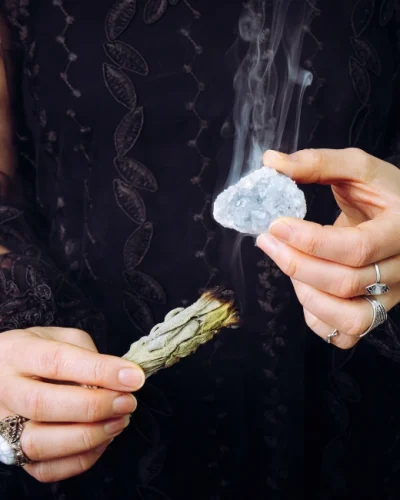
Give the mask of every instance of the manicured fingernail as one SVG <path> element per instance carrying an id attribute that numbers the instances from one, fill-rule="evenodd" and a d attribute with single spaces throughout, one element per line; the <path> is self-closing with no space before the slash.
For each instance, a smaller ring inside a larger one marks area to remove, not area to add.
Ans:
<path id="1" fill-rule="evenodd" d="M 105 423 L 104 429 L 106 433 L 112 435 L 117 433 L 121 431 L 128 426 L 130 421 L 131 416 L 130 414 L 121 418 L 111 421 L 106 424 Z"/>
<path id="2" fill-rule="evenodd" d="M 108 446 L 113 440 L 113 438 L 112 438 L 101 445 L 95 448 L 94 451 L 99 454 L 104 452 Z"/>
<path id="3" fill-rule="evenodd" d="M 267 165 L 269 160 L 272 161 L 277 159 L 282 161 L 283 160 L 284 161 L 288 159 L 288 155 L 285 154 L 274 150 L 269 150 L 265 153 L 264 160 Z"/>
<path id="4" fill-rule="evenodd" d="M 277 243 L 278 243 L 274 237 L 267 233 L 260 235 L 257 239 L 257 246 L 265 252 L 271 257 L 272 257 L 276 254 L 277 248 Z"/>
<path id="5" fill-rule="evenodd" d="M 292 239 L 293 230 L 291 226 L 285 222 L 279 221 L 275 221 L 273 222 L 272 222 L 269 228 L 269 232 L 274 236 L 279 239 L 285 241 L 291 241 Z"/>
<path id="6" fill-rule="evenodd" d="M 144 384 L 145 380 L 144 372 L 142 370 L 134 368 L 124 368 L 119 371 L 118 377 L 120 382 L 124 385 L 132 390 L 137 390 L 141 388 Z"/>
<path id="7" fill-rule="evenodd" d="M 136 406 L 136 401 L 134 397 L 130 394 L 126 394 L 126 395 L 119 396 L 113 400 L 113 409 L 116 414 L 127 414 L 131 413 L 135 410 Z"/>

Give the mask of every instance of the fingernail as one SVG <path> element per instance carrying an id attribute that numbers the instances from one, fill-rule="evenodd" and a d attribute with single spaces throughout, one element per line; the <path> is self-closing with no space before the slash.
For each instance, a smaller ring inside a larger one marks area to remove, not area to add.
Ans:
<path id="1" fill-rule="evenodd" d="M 277 250 L 277 243 L 278 243 L 274 237 L 267 233 L 260 235 L 257 239 L 257 246 L 261 249 L 271 257 L 272 257 L 276 254 Z"/>
<path id="2" fill-rule="evenodd" d="M 121 431 L 128 426 L 130 421 L 131 416 L 130 414 L 116 420 L 111 421 L 106 424 L 105 423 L 104 429 L 106 433 L 111 435 L 116 434 L 116 433 Z"/>
<path id="3" fill-rule="evenodd" d="M 130 394 L 126 394 L 126 395 L 119 396 L 113 400 L 113 409 L 115 413 L 120 414 L 127 414 L 131 413 L 135 410 L 136 406 L 136 401 L 134 397 Z"/>
<path id="4" fill-rule="evenodd" d="M 288 224 L 284 222 L 280 221 L 276 221 L 272 222 L 269 228 L 269 232 L 274 236 L 279 239 L 285 241 L 291 241 L 292 239 L 293 231 L 292 227 Z"/>
<path id="5" fill-rule="evenodd" d="M 288 159 L 288 155 L 285 154 L 274 150 L 269 150 L 265 153 L 264 160 L 267 160 L 263 163 L 268 164 L 268 160 L 272 161 L 275 159 L 283 160 L 284 161 Z"/>
<path id="6" fill-rule="evenodd" d="M 115 438 L 112 438 L 101 445 L 95 448 L 94 451 L 99 454 L 105 451 L 106 449 L 113 440 Z"/>
<path id="7" fill-rule="evenodd" d="M 127 387 L 133 390 L 140 389 L 144 385 L 145 379 L 144 373 L 142 370 L 134 368 L 124 368 L 119 371 L 118 377 L 120 382 Z"/>

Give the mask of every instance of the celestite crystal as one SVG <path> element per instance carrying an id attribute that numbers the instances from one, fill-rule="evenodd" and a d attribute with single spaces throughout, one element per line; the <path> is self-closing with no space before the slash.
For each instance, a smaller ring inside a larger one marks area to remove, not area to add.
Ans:
<path id="1" fill-rule="evenodd" d="M 267 231 L 272 221 L 278 217 L 285 216 L 304 218 L 306 214 L 306 203 L 304 195 L 293 180 L 271 168 L 263 167 L 245 176 L 236 184 L 228 188 L 219 195 L 215 201 L 213 214 L 216 221 L 223 226 L 239 232 L 256 236 Z"/>

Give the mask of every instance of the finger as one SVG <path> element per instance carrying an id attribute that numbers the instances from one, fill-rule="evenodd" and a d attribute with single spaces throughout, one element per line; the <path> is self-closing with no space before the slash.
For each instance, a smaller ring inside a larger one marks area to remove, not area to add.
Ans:
<path id="1" fill-rule="evenodd" d="M 368 154 L 361 150 L 353 148 L 339 150 L 327 149 L 310 149 L 299 151 L 291 155 L 287 155 L 273 151 L 267 151 L 263 157 L 263 161 L 264 165 L 271 167 L 301 183 L 335 184 L 346 181 L 364 182 L 365 184 L 369 185 L 379 176 L 385 175 L 386 172 L 391 174 L 395 169 L 395 167 Z"/>
<path id="2" fill-rule="evenodd" d="M 325 341 L 328 337 L 335 329 L 335 328 L 323 322 L 306 310 L 304 310 L 304 315 L 307 326 L 315 333 Z M 357 337 L 343 334 L 339 331 L 335 337 L 331 337 L 331 344 L 341 349 L 351 349 L 361 340 Z"/>
<path id="3" fill-rule="evenodd" d="M 323 322 L 342 333 L 353 336 L 358 336 L 367 330 L 370 326 L 372 322 L 373 316 L 371 305 L 364 298 L 344 299 L 334 297 L 295 280 L 292 280 L 298 298 L 303 307 Z M 379 300 L 388 312 L 391 309 L 399 302 L 400 292 L 400 286 L 393 288 L 391 293 L 381 296 Z"/>
<path id="4" fill-rule="evenodd" d="M 398 217 L 389 218 L 385 217 L 379 217 L 373 220 L 363 223 L 356 227 L 344 227 L 322 226 L 315 223 L 288 217 L 282 217 L 272 222 L 269 231 L 272 235 L 306 254 L 353 267 L 362 267 L 400 254 L 400 225 Z"/>
<path id="5" fill-rule="evenodd" d="M 89 470 L 97 461 L 108 447 L 112 440 L 112 438 L 109 442 L 105 443 L 96 449 L 85 453 L 57 460 L 53 460 L 44 462 L 39 462 L 26 465 L 24 468 L 28 473 L 40 482 L 46 483 L 55 482 L 79 475 Z"/>
<path id="6" fill-rule="evenodd" d="M 32 327 L 26 330 L 28 330 L 43 338 L 48 339 L 49 337 L 54 340 L 67 343 L 74 345 L 96 352 L 98 352 L 95 344 L 89 334 L 81 330 L 73 328 L 49 327 Z"/>
<path id="7" fill-rule="evenodd" d="M 120 434 L 127 426 L 130 420 L 130 414 L 116 419 L 112 419 L 93 424 L 46 424 L 30 421 L 25 424 L 24 430 L 21 436 L 21 442 L 22 450 L 29 459 L 33 461 L 47 461 L 80 454 L 90 451 Z"/>
<path id="8" fill-rule="evenodd" d="M 140 367 L 129 361 L 114 356 L 98 354 L 89 350 L 62 342 L 47 340 L 35 337 L 24 337 L 14 343 L 10 354 L 12 363 L 17 373 L 50 379 L 75 382 L 81 384 L 102 387 L 119 391 L 131 391 L 138 390 L 144 383 L 145 379 L 144 374 Z M 29 356 L 20 356 L 23 351 L 29 352 Z M 19 350 L 17 347 L 18 341 L 21 345 Z"/>
<path id="9" fill-rule="evenodd" d="M 286 275 L 312 287 L 338 297 L 347 298 L 365 295 L 367 286 L 376 282 L 377 277 L 375 267 L 371 265 L 360 268 L 353 268 L 307 255 L 280 241 L 269 234 L 265 234 L 258 242 L 260 247 L 278 266 Z M 381 274 L 381 282 L 393 286 L 400 283 L 400 255 L 378 263 Z"/>
<path id="10" fill-rule="evenodd" d="M 136 409 L 137 403 L 135 398 L 130 394 L 122 393 L 101 389 L 92 390 L 76 386 L 68 386 L 51 384 L 28 378 L 11 376 L 13 377 L 4 377 L 0 386 L 0 399 L 3 404 L 11 413 L 21 415 L 31 420 L 42 422 L 94 422 L 131 413 Z"/>

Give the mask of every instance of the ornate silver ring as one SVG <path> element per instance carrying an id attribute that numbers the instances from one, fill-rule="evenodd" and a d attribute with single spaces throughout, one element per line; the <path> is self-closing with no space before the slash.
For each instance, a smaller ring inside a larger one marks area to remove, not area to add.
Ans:
<path id="1" fill-rule="evenodd" d="M 387 320 L 387 313 L 384 306 L 378 299 L 374 298 L 364 297 L 370 304 L 372 308 L 373 312 L 373 318 L 370 327 L 363 333 L 357 336 L 361 338 L 365 336 L 377 327 L 382 324 Z"/>
<path id="2" fill-rule="evenodd" d="M 0 423 L 0 462 L 6 465 L 10 465 L 23 466 L 32 462 L 23 452 L 20 439 L 24 428 L 24 424 L 29 420 L 18 415 L 14 415 L 4 418 Z"/>
<path id="3" fill-rule="evenodd" d="M 368 295 L 382 295 L 388 293 L 390 289 L 388 285 L 385 284 L 380 282 L 381 280 L 381 275 L 379 265 L 375 262 L 374 266 L 376 273 L 376 282 L 372 284 L 367 286 L 365 289 Z"/>

